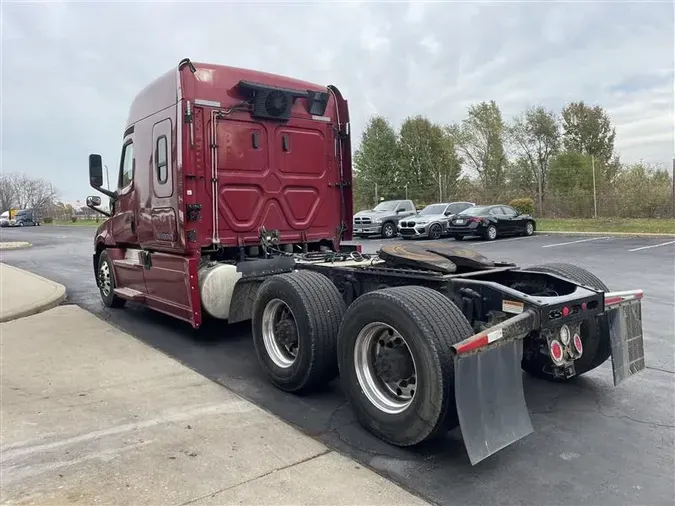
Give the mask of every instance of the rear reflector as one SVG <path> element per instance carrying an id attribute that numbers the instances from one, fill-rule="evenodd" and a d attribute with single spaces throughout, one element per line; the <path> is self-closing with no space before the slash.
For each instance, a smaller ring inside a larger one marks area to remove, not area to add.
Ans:
<path id="1" fill-rule="evenodd" d="M 610 306 L 622 302 L 630 300 L 641 300 L 644 294 L 643 290 L 634 290 L 636 291 L 624 292 L 617 292 L 606 294 L 605 301 L 605 306 Z"/>
<path id="2" fill-rule="evenodd" d="M 477 334 L 457 345 L 455 349 L 458 354 L 466 353 L 483 347 L 495 341 L 502 339 L 503 335 L 503 332 L 501 328 L 497 328 L 486 333 Z"/>

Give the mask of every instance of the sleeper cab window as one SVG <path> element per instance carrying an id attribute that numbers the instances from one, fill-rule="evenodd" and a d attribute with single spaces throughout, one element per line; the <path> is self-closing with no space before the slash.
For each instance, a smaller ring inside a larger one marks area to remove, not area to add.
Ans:
<path id="1" fill-rule="evenodd" d="M 122 166 L 122 170 L 120 176 L 120 187 L 125 188 L 131 184 L 133 177 L 133 165 L 134 160 L 133 143 L 128 143 L 124 148 Z"/>
<path id="2" fill-rule="evenodd" d="M 156 162 L 156 176 L 159 184 L 163 184 L 167 182 L 168 178 L 168 168 L 167 137 L 164 134 L 157 139 L 155 158 Z"/>

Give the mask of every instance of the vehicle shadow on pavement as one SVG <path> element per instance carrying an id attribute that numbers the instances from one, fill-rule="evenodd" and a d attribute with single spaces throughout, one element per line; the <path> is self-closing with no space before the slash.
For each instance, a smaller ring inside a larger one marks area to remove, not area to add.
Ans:
<path id="1" fill-rule="evenodd" d="M 449 431 L 446 436 L 409 448 L 401 448 L 385 443 L 368 432 L 357 421 L 340 388 L 339 379 L 335 380 L 324 390 L 305 395 L 289 394 L 275 388 L 269 381 L 258 364 L 250 335 L 250 321 L 230 325 L 214 319 L 206 319 L 202 328 L 196 330 L 169 317 L 134 304 L 130 303 L 124 311 L 134 313 L 131 318 L 125 318 L 125 322 L 154 328 L 153 332 L 136 332 L 149 345 L 171 356 L 190 368 L 266 409 L 305 432 L 336 448 L 354 455 L 365 461 L 376 456 L 398 459 L 432 459 L 440 456 L 446 464 L 449 460 L 461 467 L 470 467 L 459 427 Z M 523 372 L 523 383 L 527 405 L 532 416 L 570 410 L 597 410 L 599 391 L 610 385 L 598 385 L 597 380 L 581 377 L 565 384 L 556 384 L 533 378 Z M 484 467 L 510 452 L 508 448 L 478 465 Z M 514 448 L 523 442 L 514 443 Z"/>

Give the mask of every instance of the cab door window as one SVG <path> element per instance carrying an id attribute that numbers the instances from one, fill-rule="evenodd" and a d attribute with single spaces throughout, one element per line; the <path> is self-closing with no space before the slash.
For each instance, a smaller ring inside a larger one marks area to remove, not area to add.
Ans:
<path id="1" fill-rule="evenodd" d="M 133 180 L 134 159 L 133 144 L 134 143 L 130 142 L 124 146 L 123 151 L 119 179 L 119 185 L 120 189 L 124 189 L 128 187 Z"/>
<path id="2" fill-rule="evenodd" d="M 172 147 L 171 145 L 172 127 L 171 118 L 166 118 L 156 123 L 153 127 L 153 138 L 154 144 L 152 185 L 155 196 L 159 198 L 167 198 L 173 195 Z"/>

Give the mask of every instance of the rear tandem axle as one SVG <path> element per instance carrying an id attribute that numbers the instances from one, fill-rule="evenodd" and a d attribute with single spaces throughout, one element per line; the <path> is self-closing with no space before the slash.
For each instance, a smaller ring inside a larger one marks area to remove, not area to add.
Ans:
<path id="1" fill-rule="evenodd" d="M 397 265 L 382 260 L 387 251 L 370 259 L 359 254 L 336 260 L 334 255 L 297 258 L 291 271 L 260 280 L 251 313 L 254 344 L 258 358 L 273 384 L 286 391 L 297 392 L 319 388 L 337 377 L 361 424 L 381 439 L 397 446 L 415 445 L 459 426 L 472 465 L 534 431 L 524 398 L 521 369 L 537 377 L 561 382 L 600 366 L 611 356 L 615 385 L 644 368 L 640 305 L 642 290 L 610 293 L 606 286 L 590 272 L 568 264 L 546 264 L 522 270 L 511 264 L 495 264 L 475 253 L 452 274 Z"/>

